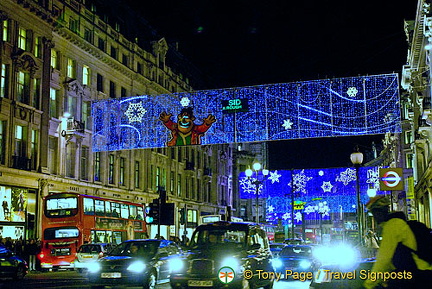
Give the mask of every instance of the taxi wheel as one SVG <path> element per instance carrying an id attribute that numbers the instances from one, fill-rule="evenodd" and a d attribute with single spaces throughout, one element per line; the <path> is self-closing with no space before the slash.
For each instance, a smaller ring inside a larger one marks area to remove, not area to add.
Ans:
<path id="1" fill-rule="evenodd" d="M 146 284 L 144 284 L 143 289 L 152 289 L 156 288 L 156 279 L 157 281 L 156 273 L 153 271 L 149 274 Z"/>

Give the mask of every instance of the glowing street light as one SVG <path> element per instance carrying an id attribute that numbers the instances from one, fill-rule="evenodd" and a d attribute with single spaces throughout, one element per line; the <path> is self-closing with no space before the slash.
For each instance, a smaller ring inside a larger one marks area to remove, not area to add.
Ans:
<path id="1" fill-rule="evenodd" d="M 270 171 L 266 169 L 262 169 L 262 165 L 258 162 L 257 162 L 252 165 L 253 170 L 251 169 L 247 169 L 246 168 L 245 173 L 249 180 L 250 179 L 251 183 L 255 185 L 256 203 L 256 215 L 255 217 L 256 223 L 259 223 L 259 189 L 267 177 Z M 256 178 L 252 179 L 253 171 L 255 171 Z M 259 177 L 259 173 L 261 171 L 262 175 L 262 179 L 260 181 Z"/>

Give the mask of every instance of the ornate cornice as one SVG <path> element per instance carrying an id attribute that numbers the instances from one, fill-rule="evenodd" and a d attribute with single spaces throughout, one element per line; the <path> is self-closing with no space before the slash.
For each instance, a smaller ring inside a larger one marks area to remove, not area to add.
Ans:
<path id="1" fill-rule="evenodd" d="M 22 50 L 17 54 L 12 56 L 12 58 L 15 64 L 17 69 L 20 70 L 25 71 L 30 73 L 32 77 L 33 77 L 36 72 L 39 68 L 33 55 L 28 52 Z"/>

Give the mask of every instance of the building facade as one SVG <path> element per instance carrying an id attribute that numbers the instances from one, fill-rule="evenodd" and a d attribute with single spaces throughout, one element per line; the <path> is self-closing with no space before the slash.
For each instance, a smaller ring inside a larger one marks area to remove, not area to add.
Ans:
<path id="1" fill-rule="evenodd" d="M 180 53 L 141 18 L 119 1 L 59 0 L 5 0 L 0 3 L 0 66 L 0 195 L 2 206 L 0 213 L 0 236 L 15 239 L 21 238 L 41 237 L 42 200 L 47 194 L 59 192 L 74 192 L 146 204 L 158 197 L 158 187 L 167 190 L 168 202 L 175 202 L 175 225 L 162 227 L 161 233 L 165 236 L 189 234 L 198 223 L 200 215 L 224 213 L 232 205 L 233 191 L 232 187 L 233 149 L 232 145 L 196 146 L 138 150 L 92 152 L 92 130 L 91 101 L 96 100 L 141 95 L 156 95 L 165 93 L 188 91 L 203 87 L 198 71 L 184 60 Z M 187 208 L 187 225 L 180 225 L 178 213 L 179 208 Z M 149 225 L 150 238 L 156 235 L 155 225 Z"/>
<path id="2" fill-rule="evenodd" d="M 432 124 L 431 101 L 432 27 L 432 18 L 431 1 L 427 0 L 419 0 L 415 20 L 405 22 L 405 30 L 409 47 L 408 52 L 407 63 L 403 66 L 401 83 L 403 91 L 402 96 L 403 133 L 400 138 L 401 148 L 401 153 L 400 158 L 407 168 L 411 168 L 413 172 L 413 177 L 407 181 L 408 202 L 409 200 L 408 213 L 411 217 L 423 222 L 430 227 L 432 224 L 432 217 L 431 213 L 432 205 Z"/>

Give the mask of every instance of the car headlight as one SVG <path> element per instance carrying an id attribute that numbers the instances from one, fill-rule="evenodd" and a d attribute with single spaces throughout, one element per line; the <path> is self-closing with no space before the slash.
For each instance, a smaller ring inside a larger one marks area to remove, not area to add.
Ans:
<path id="1" fill-rule="evenodd" d="M 87 265 L 88 272 L 91 273 L 96 273 L 100 271 L 101 269 L 101 267 L 99 263 L 97 262 L 92 262 Z"/>
<path id="2" fill-rule="evenodd" d="M 139 261 L 135 261 L 128 266 L 127 270 L 130 271 L 137 273 L 141 273 L 145 270 L 146 266 L 143 262 Z"/>
<path id="3" fill-rule="evenodd" d="M 274 268 L 279 268 L 283 266 L 283 262 L 279 259 L 277 258 L 272 260 L 272 264 Z"/>
<path id="4" fill-rule="evenodd" d="M 180 258 L 174 258 L 169 261 L 169 268 L 171 272 L 177 272 L 181 271 L 184 267 L 184 261 Z"/>
<path id="5" fill-rule="evenodd" d="M 299 266 L 303 269 L 306 269 L 310 267 L 311 266 L 311 262 L 307 260 L 302 260 L 299 265 L 301 265 Z"/>
<path id="6" fill-rule="evenodd" d="M 229 267 L 235 270 L 237 270 L 238 269 L 240 264 L 239 263 L 238 259 L 237 259 L 233 257 L 228 257 L 224 259 L 221 264 L 221 267 Z"/>
<path id="7" fill-rule="evenodd" d="M 357 263 L 359 256 L 359 252 L 354 248 L 348 245 L 344 244 L 339 246 L 331 247 L 323 247 L 316 250 L 314 255 L 321 263 L 326 264 L 335 264 L 339 265 L 341 269 L 345 269 L 353 267 Z"/>

